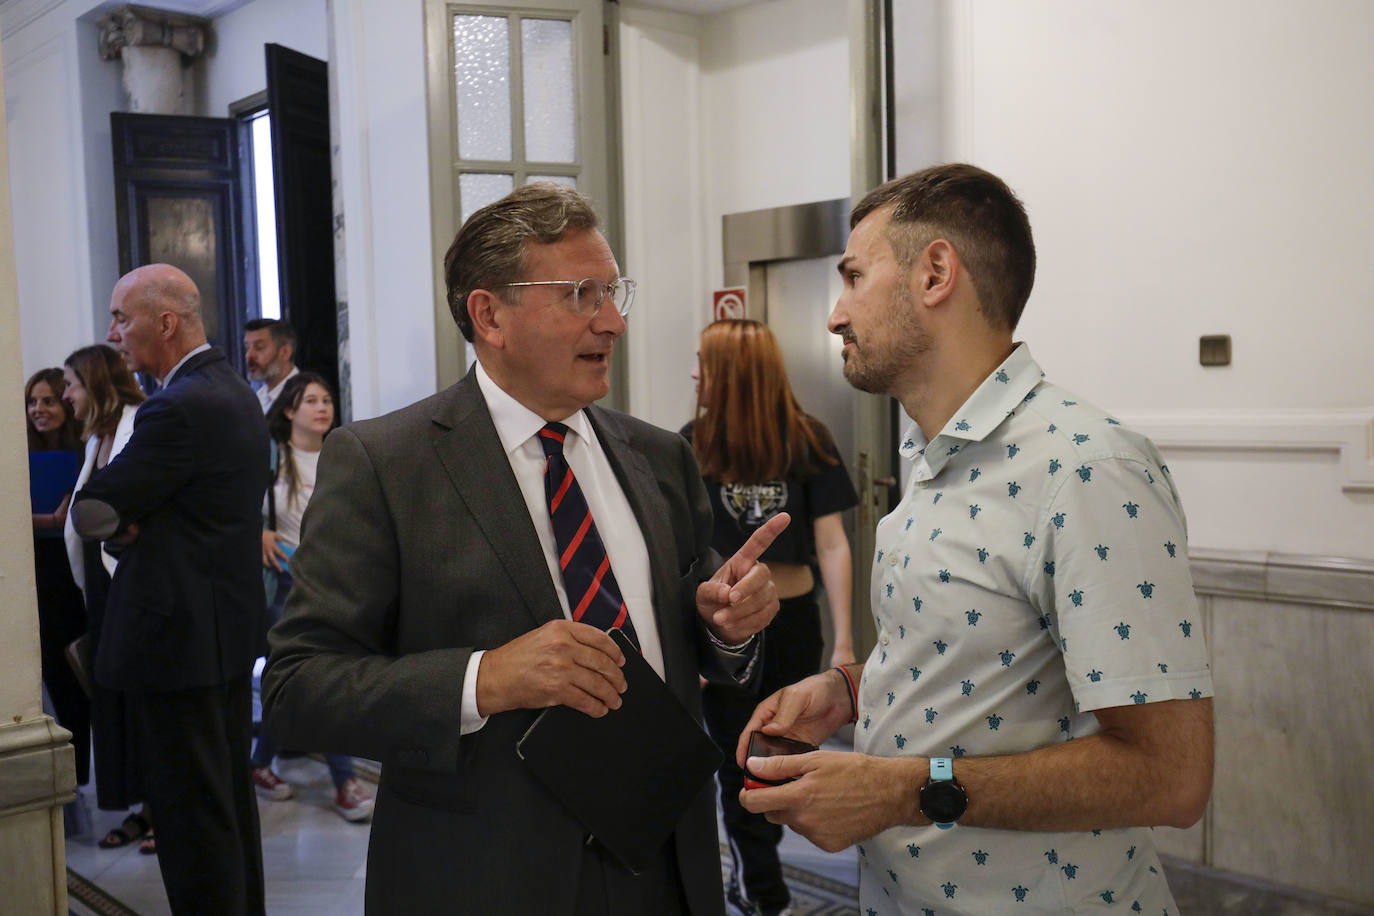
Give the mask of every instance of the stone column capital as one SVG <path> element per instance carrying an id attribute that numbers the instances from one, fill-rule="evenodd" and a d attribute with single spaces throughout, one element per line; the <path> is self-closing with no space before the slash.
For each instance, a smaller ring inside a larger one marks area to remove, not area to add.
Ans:
<path id="1" fill-rule="evenodd" d="M 108 60 L 120 58 L 125 47 L 161 47 L 172 48 L 188 58 L 195 58 L 204 52 L 209 25 L 209 20 L 133 5 L 126 5 L 110 12 L 99 20 L 99 52 L 102 58 Z"/>

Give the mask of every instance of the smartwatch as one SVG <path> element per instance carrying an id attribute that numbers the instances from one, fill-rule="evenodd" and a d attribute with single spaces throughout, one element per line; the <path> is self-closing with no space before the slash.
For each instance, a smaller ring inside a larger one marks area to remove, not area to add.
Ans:
<path id="1" fill-rule="evenodd" d="M 919 811 L 941 829 L 950 829 L 966 810 L 968 801 L 966 791 L 953 776 L 952 758 L 930 758 L 930 779 L 919 789 Z"/>

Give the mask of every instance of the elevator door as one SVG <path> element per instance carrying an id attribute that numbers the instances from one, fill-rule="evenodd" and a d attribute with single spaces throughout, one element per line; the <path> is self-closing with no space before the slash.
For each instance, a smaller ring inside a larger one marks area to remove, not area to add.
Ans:
<path id="1" fill-rule="evenodd" d="M 751 266 L 751 305 L 762 299 L 762 317 L 776 336 L 784 354 L 790 384 L 804 411 L 820 420 L 832 434 L 856 489 L 860 486 L 856 399 L 863 396 L 847 383 L 842 374 L 841 340 L 827 331 L 827 318 L 841 290 L 841 280 L 835 268 L 837 256 L 768 262 Z M 845 529 L 854 555 L 855 598 L 853 606 L 855 648 L 862 660 L 864 649 L 872 643 L 865 637 L 870 626 L 863 553 L 856 537 L 856 511 L 844 512 Z M 829 613 L 829 595 L 822 604 L 825 659 L 828 663 L 833 636 Z"/>

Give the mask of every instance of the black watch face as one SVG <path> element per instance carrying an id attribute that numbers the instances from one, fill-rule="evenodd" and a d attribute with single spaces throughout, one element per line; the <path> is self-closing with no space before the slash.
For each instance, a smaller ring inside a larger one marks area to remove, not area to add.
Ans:
<path id="1" fill-rule="evenodd" d="M 920 809 L 925 816 L 938 823 L 948 823 L 957 820 L 967 808 L 967 798 L 963 788 L 953 781 L 928 782 L 920 791 Z"/>

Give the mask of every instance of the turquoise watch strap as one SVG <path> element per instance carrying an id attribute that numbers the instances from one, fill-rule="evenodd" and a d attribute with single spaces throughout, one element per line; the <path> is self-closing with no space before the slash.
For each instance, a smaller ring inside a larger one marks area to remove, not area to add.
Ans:
<path id="1" fill-rule="evenodd" d="M 953 782 L 952 758 L 930 758 L 930 782 Z M 954 822 L 946 822 L 934 821 L 939 830 L 948 830 L 954 826 Z"/>

